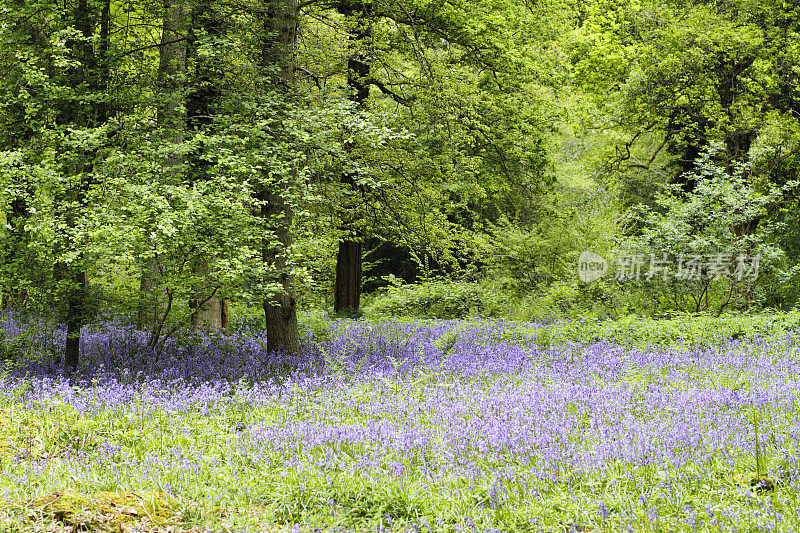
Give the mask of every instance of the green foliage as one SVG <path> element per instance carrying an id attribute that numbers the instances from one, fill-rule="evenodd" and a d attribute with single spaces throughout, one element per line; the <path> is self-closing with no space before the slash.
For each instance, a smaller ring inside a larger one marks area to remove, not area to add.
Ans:
<path id="1" fill-rule="evenodd" d="M 385 294 L 372 300 L 366 310 L 371 315 L 380 315 L 448 319 L 472 316 L 492 316 L 497 313 L 500 303 L 489 287 L 479 283 L 442 281 L 428 281 L 415 284 L 403 285 L 389 288 Z"/>
<path id="2" fill-rule="evenodd" d="M 636 60 L 622 92 L 624 120 L 639 124 L 636 128 L 656 126 L 667 134 L 667 150 L 683 158 L 679 163 L 686 171 L 698 153 L 712 141 L 724 142 L 732 160 L 744 161 L 749 158 L 749 148 L 779 123 L 787 124 L 780 118 L 792 114 L 793 73 L 791 65 L 797 65 L 798 51 L 793 35 L 797 32 L 796 8 L 779 1 L 741 0 L 724 4 L 644 2 L 638 13 L 627 19 L 636 32 L 633 39 L 640 42 Z M 791 135 L 772 145 L 791 149 Z"/>
<path id="3" fill-rule="evenodd" d="M 300 333 L 315 343 L 324 343 L 331 339 L 334 333 L 332 319 L 324 312 L 320 310 L 310 310 L 298 313 L 298 318 Z"/>
<path id="4" fill-rule="evenodd" d="M 12 337 L 8 336 L 4 329 L 2 321 L 0 321 L 0 371 L 4 368 L 8 370 L 23 361 L 37 361 L 41 363 L 51 363 L 60 359 L 60 349 L 54 335 L 57 325 L 51 321 L 38 319 L 27 323 L 25 330 Z"/>
<path id="5" fill-rule="evenodd" d="M 8 368 L 25 359 L 31 351 L 31 338 L 33 334 L 33 330 L 29 329 L 22 333 L 12 338 L 7 338 L 2 328 L 0 330 L 0 359 L 5 365 Z"/>
<path id="6" fill-rule="evenodd" d="M 232 332 L 249 332 L 254 335 L 265 330 L 265 316 L 262 308 L 250 307 L 239 301 L 231 301 L 229 304 L 229 330 Z"/>
<path id="7" fill-rule="evenodd" d="M 611 315 L 615 316 L 626 314 L 631 306 L 630 297 L 618 288 L 602 281 L 589 284 L 584 284 L 577 280 L 556 281 L 545 288 L 522 296 L 516 304 L 511 308 L 510 316 L 515 320 L 548 322 L 553 320 L 568 319 L 577 316 L 586 316 L 603 317 Z"/>
<path id="8" fill-rule="evenodd" d="M 340 238 L 361 239 L 371 288 L 389 273 L 411 284 L 364 297 L 369 314 L 438 317 L 502 314 L 528 320 L 688 311 L 718 312 L 794 305 L 800 286 L 800 233 L 796 221 L 800 99 L 797 7 L 778 0 L 686 3 L 646 0 L 440 2 L 405 0 L 399 3 L 374 2 L 360 14 L 341 2 L 304 3 L 296 43 L 286 44 L 297 68 L 287 88 L 273 83 L 287 65 L 263 65 L 267 31 L 261 11 L 219 2 L 181 3 L 176 13 L 145 1 L 121 7 L 93 0 L 85 4 L 4 2 L 0 46 L 0 274 L 0 307 L 22 307 L 90 317 L 98 313 L 139 322 L 158 342 L 181 331 L 196 315 L 195 298 L 212 294 L 232 300 L 232 327 L 263 328 L 260 304 L 284 289 L 287 277 L 297 281 L 296 301 L 303 308 L 330 306 Z M 757 284 L 730 281 L 579 284 L 573 264 L 584 249 L 609 257 L 617 253 L 762 255 L 762 272 Z M 350 59 L 371 63 L 359 102 L 354 101 Z M 188 42 L 160 43 L 170 23 L 191 25 Z M 361 27 L 369 26 L 369 40 L 350 38 Z"/>
<path id="9" fill-rule="evenodd" d="M 783 259 L 783 251 L 768 240 L 768 225 L 759 223 L 766 215 L 770 206 L 793 194 L 798 185 L 796 181 L 789 181 L 781 187 L 752 184 L 752 165 L 748 163 L 738 165 L 730 173 L 715 160 L 724 152 L 720 146 L 712 146 L 696 163 L 697 169 L 685 177 L 698 183 L 690 193 L 683 192 L 680 184 L 669 188 L 657 198 L 657 208 L 639 206 L 629 214 L 629 231 L 635 235 L 624 242 L 629 253 L 673 260 L 683 257 L 720 258 L 728 273 L 710 275 L 704 271 L 699 279 L 682 279 L 654 277 L 636 288 L 652 296 L 654 312 L 673 310 L 688 311 L 712 310 L 721 313 L 726 306 L 743 310 L 752 304 L 760 277 L 769 274 L 774 265 Z M 755 256 L 759 257 L 758 277 L 751 279 L 734 274 L 740 258 L 745 258 L 749 266 Z"/>
<path id="10" fill-rule="evenodd" d="M 794 311 L 786 313 L 776 313 L 711 316 L 707 315 L 679 314 L 670 317 L 660 318 L 630 315 L 614 319 L 580 318 L 559 321 L 555 323 L 535 328 L 520 326 L 508 332 L 507 338 L 523 340 L 528 339 L 544 349 L 567 343 L 586 343 L 609 342 L 632 348 L 645 349 L 654 347 L 684 349 L 700 346 L 711 346 L 722 339 L 775 338 L 800 328 L 800 312 Z"/>

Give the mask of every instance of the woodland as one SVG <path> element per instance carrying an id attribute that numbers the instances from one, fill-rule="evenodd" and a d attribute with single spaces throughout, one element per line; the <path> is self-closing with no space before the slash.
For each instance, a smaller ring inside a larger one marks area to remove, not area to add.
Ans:
<path id="1" fill-rule="evenodd" d="M 800 3 L 789 0 L 0 0 L 0 531 L 13 533 L 456 532 L 800 531 Z"/>
<path id="2" fill-rule="evenodd" d="M 100 320 L 122 321 L 148 333 L 148 345 L 155 350 L 189 326 L 226 330 L 252 325 L 265 329 L 269 347 L 295 353 L 299 350 L 298 313 L 317 310 L 333 316 L 502 317 L 536 322 L 572 317 L 737 313 L 794 307 L 800 286 L 798 204 L 800 152 L 800 6 L 784 0 L 444 0 L 64 0 L 1 0 L 0 13 L 0 279 L 3 309 L 56 316 L 67 328 L 64 363 L 73 370 L 79 361 L 81 327 Z M 579 255 L 588 250 L 614 263 L 614 257 L 666 258 L 682 267 L 686 258 L 725 257 L 732 267 L 686 275 L 612 276 L 586 283 L 578 277 Z M 758 258 L 758 275 L 736 275 L 735 258 Z"/>

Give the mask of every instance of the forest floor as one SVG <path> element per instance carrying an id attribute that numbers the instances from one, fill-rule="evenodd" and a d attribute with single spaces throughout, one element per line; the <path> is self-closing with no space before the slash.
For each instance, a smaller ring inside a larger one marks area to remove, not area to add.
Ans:
<path id="1" fill-rule="evenodd" d="M 17 360 L 7 360 L 0 376 L 0 531 L 197 532 L 218 531 L 797 531 L 800 527 L 800 337 L 795 333 L 717 341 L 700 346 L 635 348 L 610 342 L 536 344 L 538 327 L 501 321 L 338 322 L 304 340 L 302 352 L 293 361 L 268 354 L 258 337 L 209 337 L 192 344 L 176 342 L 159 354 L 147 351 L 142 333 L 112 326 L 86 329 L 82 339 L 83 359 L 78 373 L 68 378 L 46 356 L 45 336 L 58 345 L 60 333 L 36 331 Z M 5 321 L 6 338 L 14 339 L 29 326 Z"/>

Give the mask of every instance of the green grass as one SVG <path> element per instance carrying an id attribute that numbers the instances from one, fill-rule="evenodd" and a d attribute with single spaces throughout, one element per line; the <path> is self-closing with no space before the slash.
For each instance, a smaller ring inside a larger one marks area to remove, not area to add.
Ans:
<path id="1" fill-rule="evenodd" d="M 771 312 L 748 315 L 727 315 L 717 316 L 685 314 L 667 318 L 655 318 L 646 316 L 630 315 L 615 319 L 582 318 L 559 321 L 542 327 L 521 325 L 507 332 L 505 338 L 512 341 L 533 343 L 544 349 L 568 343 L 612 342 L 626 347 L 639 349 L 658 348 L 685 349 L 700 346 L 712 346 L 726 339 L 776 338 L 800 327 L 800 312 L 792 311 L 787 313 Z"/>

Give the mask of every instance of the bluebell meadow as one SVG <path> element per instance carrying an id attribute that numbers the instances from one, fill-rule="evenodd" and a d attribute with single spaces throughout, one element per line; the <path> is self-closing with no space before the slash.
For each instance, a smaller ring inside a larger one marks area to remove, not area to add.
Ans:
<path id="1" fill-rule="evenodd" d="M 84 330 L 81 340 L 83 355 L 77 374 L 67 377 L 53 355 L 64 340 L 64 330 L 28 323 L 11 314 L 4 318 L 6 343 L 30 331 L 0 371 L 0 524 L 16 523 L 14 531 L 33 531 L 51 524 L 77 524 L 79 512 L 56 511 L 41 502 L 83 496 L 83 519 L 99 528 L 112 506 L 121 531 L 702 531 L 799 531 L 800 339 L 795 332 L 770 338 L 721 340 L 713 346 L 639 350 L 605 342 L 586 344 L 566 343 L 543 350 L 530 338 L 505 335 L 514 324 L 500 320 L 386 322 L 333 321 L 329 336 L 305 335 L 300 353 L 293 357 L 269 351 L 262 336 L 245 330 L 229 336 L 207 334 L 188 343 L 173 339 L 160 354 L 148 349 L 146 334 L 127 327 L 103 323 Z M 122 504 L 88 505 L 103 495 L 150 495 L 153 505 L 121 513 Z"/>

